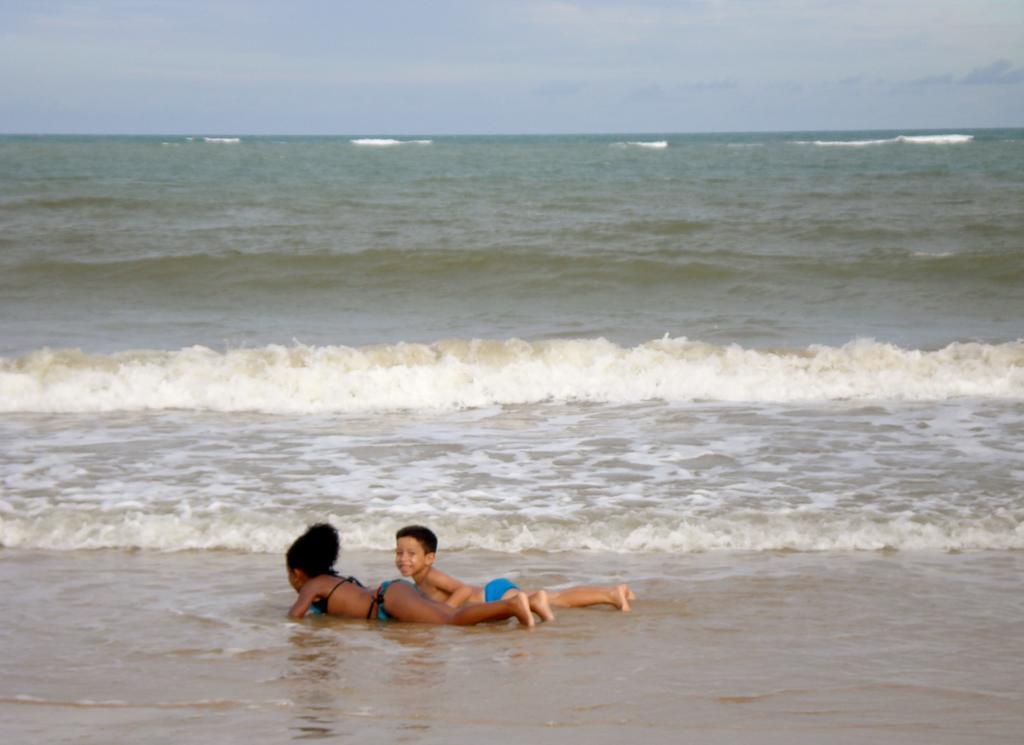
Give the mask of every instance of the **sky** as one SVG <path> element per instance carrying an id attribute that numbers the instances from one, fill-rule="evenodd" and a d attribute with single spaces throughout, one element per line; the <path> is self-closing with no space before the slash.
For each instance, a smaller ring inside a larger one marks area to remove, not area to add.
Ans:
<path id="1" fill-rule="evenodd" d="M 511 134 L 524 133 L 784 131 L 874 129 L 936 129 L 1024 126 L 1024 0 L 572 0 L 415 0 L 266 2 L 259 0 L 0 0 L 0 133 L 221 134 Z"/>

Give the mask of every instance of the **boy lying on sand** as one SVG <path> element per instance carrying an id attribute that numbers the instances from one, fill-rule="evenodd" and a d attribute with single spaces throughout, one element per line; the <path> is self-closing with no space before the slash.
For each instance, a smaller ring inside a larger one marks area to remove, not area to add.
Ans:
<path id="1" fill-rule="evenodd" d="M 426 596 L 452 607 L 459 607 L 466 603 L 491 602 L 511 597 L 520 590 L 515 584 L 504 578 L 492 580 L 484 586 L 467 585 L 434 567 L 437 548 L 437 537 L 429 528 L 414 525 L 404 527 L 397 532 L 395 564 L 403 577 L 410 577 Z M 549 590 L 527 591 L 530 607 L 543 620 L 548 621 L 554 618 L 551 607 L 570 608 L 607 604 L 624 611 L 630 611 L 629 601 L 636 597 L 625 583 L 614 586 L 595 586 L 573 587 L 557 591 Z"/>

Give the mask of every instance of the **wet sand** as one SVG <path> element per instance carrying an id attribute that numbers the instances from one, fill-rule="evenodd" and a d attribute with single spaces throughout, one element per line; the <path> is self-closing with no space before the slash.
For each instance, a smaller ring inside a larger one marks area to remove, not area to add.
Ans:
<path id="1" fill-rule="evenodd" d="M 0 734 L 5 742 L 148 743 L 269 742 L 309 738 L 364 743 L 509 741 L 589 743 L 1017 743 L 1024 728 L 1023 554 L 1014 551 L 961 554 L 889 553 L 716 553 L 673 556 L 530 554 L 512 557 L 475 551 L 445 554 L 438 565 L 467 578 L 509 575 L 528 586 L 628 580 L 639 596 L 631 614 L 607 609 L 562 610 L 554 623 L 527 630 L 511 623 L 466 629 L 314 618 L 292 623 L 284 614 L 293 597 L 279 556 L 228 553 L 54 552 L 0 551 L 2 595 Z M 340 568 L 369 582 L 393 576 L 388 553 L 347 554 Z"/>

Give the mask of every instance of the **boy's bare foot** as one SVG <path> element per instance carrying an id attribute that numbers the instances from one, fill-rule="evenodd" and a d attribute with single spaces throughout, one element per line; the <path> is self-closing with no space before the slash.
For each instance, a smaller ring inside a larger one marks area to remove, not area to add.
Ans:
<path id="1" fill-rule="evenodd" d="M 626 584 L 622 584 L 615 587 L 613 593 L 614 601 L 614 605 L 622 611 L 627 612 L 632 611 L 628 601 L 631 599 L 635 599 L 635 595 Z"/>
<path id="2" fill-rule="evenodd" d="M 548 593 L 544 590 L 539 590 L 528 596 L 530 608 L 534 612 L 545 622 L 553 621 L 555 617 L 551 609 L 549 602 Z"/>
<path id="3" fill-rule="evenodd" d="M 518 593 L 509 600 L 514 604 L 514 614 L 521 624 L 530 627 L 535 626 L 535 622 L 528 598 L 523 592 L 516 592 Z"/>

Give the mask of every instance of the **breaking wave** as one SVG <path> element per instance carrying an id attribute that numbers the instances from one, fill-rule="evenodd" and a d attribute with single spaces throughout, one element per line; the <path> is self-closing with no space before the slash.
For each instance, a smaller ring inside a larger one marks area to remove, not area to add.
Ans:
<path id="1" fill-rule="evenodd" d="M 476 549 L 515 554 L 530 551 L 556 552 L 585 550 L 626 554 L 725 551 L 745 551 L 1010 550 L 1024 549 L 1024 522 L 1021 514 L 999 509 L 989 516 L 970 519 L 943 515 L 891 516 L 819 512 L 752 512 L 710 517 L 671 518 L 632 514 L 595 521 L 543 521 L 485 516 L 452 519 L 438 516 L 433 521 L 436 530 L 450 537 L 448 549 Z M 341 527 L 346 550 L 390 550 L 395 529 L 410 516 L 387 514 L 303 514 L 220 512 L 210 515 L 157 514 L 141 510 L 88 511 L 63 505 L 28 517 L 7 515 L 0 508 L 0 547 L 62 550 L 128 548 L 169 551 L 222 549 L 258 553 L 281 553 L 312 520 L 325 519 Z"/>
<path id="2" fill-rule="evenodd" d="M 364 347 L 280 345 L 220 352 L 197 346 L 174 351 L 127 351 L 103 356 L 75 350 L 40 349 L 20 357 L 0 360 L 0 412 L 91 412 L 177 409 L 226 412 L 309 413 L 397 410 L 438 410 L 546 402 L 632 403 L 646 401 L 796 402 L 842 400 L 938 401 L 959 397 L 1024 399 L 1024 340 L 1002 344 L 956 343 L 934 351 L 907 349 L 871 340 L 858 340 L 839 347 L 817 346 L 788 350 L 758 350 L 667 337 L 629 348 L 601 339 L 558 340 L 535 342 L 519 340 L 453 340 L 427 344 L 401 344 Z"/>
<path id="3" fill-rule="evenodd" d="M 650 149 L 664 149 L 668 147 L 668 142 L 663 140 L 658 141 L 630 141 L 618 143 L 614 143 L 615 146 L 622 147 L 634 147 Z"/>
<path id="4" fill-rule="evenodd" d="M 362 146 L 375 146 L 380 147 L 395 146 L 407 144 L 426 145 L 432 144 L 433 141 L 428 139 L 414 140 L 403 140 L 383 138 L 365 138 L 349 140 L 353 145 Z"/>
<path id="5" fill-rule="evenodd" d="M 877 139 L 849 140 L 842 141 L 838 140 L 797 141 L 793 144 L 809 144 L 824 147 L 861 147 L 902 143 L 915 144 L 932 144 L 936 145 L 965 144 L 974 140 L 974 135 L 956 134 L 930 135 L 914 136 L 902 135 L 891 138 Z"/>

